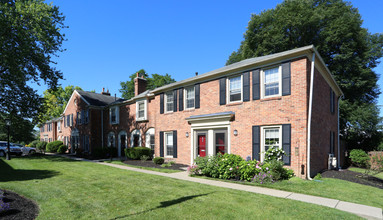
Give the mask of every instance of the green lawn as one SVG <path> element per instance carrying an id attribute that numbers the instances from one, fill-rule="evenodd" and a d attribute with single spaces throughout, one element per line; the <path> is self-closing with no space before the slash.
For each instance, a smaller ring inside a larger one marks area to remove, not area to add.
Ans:
<path id="1" fill-rule="evenodd" d="M 322 219 L 326 218 L 341 219 L 353 219 L 358 217 L 354 215 L 334 209 L 301 202 L 211 186 L 147 174 L 123 170 L 88 162 L 76 161 L 59 157 L 49 156 L 36 156 L 32 157 L 13 158 L 10 162 L 0 159 L 0 188 L 14 191 L 34 200 L 39 204 L 40 210 L 39 219 L 202 219 L 312 219 Z"/>
<path id="2" fill-rule="evenodd" d="M 366 169 L 363 168 L 351 167 L 348 169 L 351 171 L 362 173 L 366 173 Z M 367 174 L 372 175 L 378 178 L 383 179 L 383 172 L 379 172 L 373 171 Z"/>
<path id="3" fill-rule="evenodd" d="M 236 183 L 248 185 L 253 185 L 270 188 L 293 192 L 318 196 L 340 200 L 350 202 L 362 204 L 376 207 L 383 208 L 383 190 L 378 188 L 359 184 L 346 181 L 338 179 L 330 178 L 323 178 L 319 181 L 314 181 L 304 180 L 298 177 L 294 177 L 289 180 L 282 181 L 271 184 L 259 184 L 247 182 L 238 182 Z M 205 178 L 217 180 L 221 179 L 217 179 L 206 177 L 200 177 Z"/>
<path id="4" fill-rule="evenodd" d="M 157 168 L 145 167 L 132 165 L 123 163 L 124 162 L 118 161 L 103 161 L 106 163 L 111 163 L 115 164 L 122 165 L 126 166 L 131 167 L 142 169 L 154 171 L 158 172 L 167 173 L 172 173 L 181 172 L 183 171 L 169 169 L 163 168 Z"/>

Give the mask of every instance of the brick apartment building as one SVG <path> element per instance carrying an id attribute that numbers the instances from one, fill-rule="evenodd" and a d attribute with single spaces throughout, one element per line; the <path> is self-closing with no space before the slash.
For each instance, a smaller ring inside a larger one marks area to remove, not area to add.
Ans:
<path id="1" fill-rule="evenodd" d="M 265 151 L 270 147 L 282 148 L 288 154 L 282 158 L 286 165 L 293 169 L 296 175 L 306 179 L 308 170 L 311 176 L 328 167 L 329 154 L 336 155 L 339 167 L 338 122 L 338 100 L 343 94 L 319 54 L 313 46 L 308 46 L 275 54 L 244 60 L 207 73 L 151 90 L 146 90 L 146 80 L 137 76 L 135 80 L 135 97 L 129 100 L 119 99 L 104 91 L 100 94 L 75 90 L 61 118 L 50 121 L 41 128 L 41 139 L 49 138 L 63 140 L 72 153 L 78 148 L 90 153 L 97 147 L 117 147 L 119 156 L 123 156 L 123 149 L 127 147 L 145 146 L 154 150 L 155 157 L 161 156 L 178 163 L 191 164 L 196 157 L 214 155 L 219 152 L 237 154 L 244 157 L 263 161 Z M 52 130 L 47 132 L 47 124 L 51 124 Z"/>

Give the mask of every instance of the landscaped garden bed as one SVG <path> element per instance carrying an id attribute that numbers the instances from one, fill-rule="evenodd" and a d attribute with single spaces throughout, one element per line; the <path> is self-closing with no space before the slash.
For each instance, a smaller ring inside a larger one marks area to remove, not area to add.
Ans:
<path id="1" fill-rule="evenodd" d="M 377 187 L 378 188 L 383 189 L 383 179 L 378 178 L 364 173 L 356 172 L 349 170 L 342 170 L 338 171 L 334 170 L 329 170 L 322 173 L 322 177 L 327 178 L 334 178 L 352 182 L 369 186 Z"/>
<path id="2" fill-rule="evenodd" d="M 2 199 L 2 203 L 0 200 L 0 219 L 7 220 L 23 219 L 24 220 L 31 220 L 35 219 L 38 215 L 39 209 L 36 203 L 28 199 L 13 192 L 5 190 L 0 190 L 0 199 Z"/>
<path id="3" fill-rule="evenodd" d="M 147 161 L 140 160 L 136 160 L 128 159 L 122 162 L 129 165 L 130 165 L 149 168 L 164 169 L 169 169 L 179 171 L 186 171 L 188 166 L 187 165 L 174 163 L 173 164 L 169 166 L 165 166 L 157 164 L 156 164 L 151 160 L 145 160 Z"/>

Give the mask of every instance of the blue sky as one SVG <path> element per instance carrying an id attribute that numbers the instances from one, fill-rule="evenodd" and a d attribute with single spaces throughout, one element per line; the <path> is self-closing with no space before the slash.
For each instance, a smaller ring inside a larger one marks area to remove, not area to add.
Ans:
<path id="1" fill-rule="evenodd" d="M 252 13 L 257 14 L 264 10 L 273 8 L 282 1 L 278 0 L 258 1 L 144 1 L 128 1 L 122 0 L 110 1 L 88 0 L 52 0 L 53 4 L 59 6 L 61 11 L 66 17 L 65 24 L 70 27 L 64 30 L 67 40 L 62 46 L 67 50 L 54 59 L 59 63 L 55 66 L 64 73 L 64 80 L 59 81 L 63 86 L 76 85 L 88 91 L 93 89 L 100 93 L 103 87 L 108 88 L 111 94 L 119 96 L 120 82 L 128 80 L 129 75 L 143 68 L 149 73 L 163 74 L 168 73 L 177 81 L 194 76 L 195 72 L 204 73 L 224 66 L 227 59 L 232 52 L 238 49 L 249 20 Z M 383 33 L 383 0 L 355 0 L 350 2 L 358 8 L 364 22 L 363 26 L 373 33 Z M 46 85 L 38 86 L 34 84 L 34 88 L 42 95 L 43 91 L 47 89 Z M 383 63 L 375 70 L 379 74 L 383 73 Z M 379 104 L 383 106 L 383 95 L 379 99 Z M 379 85 L 383 85 L 383 80 L 379 79 Z"/>

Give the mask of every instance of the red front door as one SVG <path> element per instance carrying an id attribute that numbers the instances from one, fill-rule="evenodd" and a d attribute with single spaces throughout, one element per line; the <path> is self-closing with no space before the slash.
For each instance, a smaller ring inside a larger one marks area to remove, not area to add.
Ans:
<path id="1" fill-rule="evenodd" d="M 199 134 L 198 137 L 198 152 L 200 157 L 205 157 L 206 155 L 206 135 L 204 134 Z"/>

